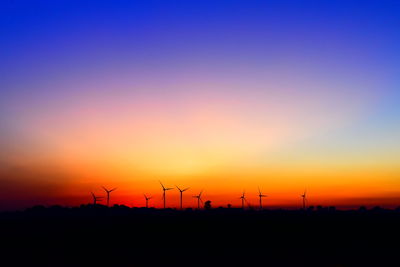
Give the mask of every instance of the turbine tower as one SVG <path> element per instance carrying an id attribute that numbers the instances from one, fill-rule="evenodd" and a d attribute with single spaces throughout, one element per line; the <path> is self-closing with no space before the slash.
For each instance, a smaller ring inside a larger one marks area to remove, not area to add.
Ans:
<path id="1" fill-rule="evenodd" d="M 145 193 L 144 195 L 146 202 L 146 208 L 148 208 L 148 201 L 151 199 L 153 198 L 150 196 L 148 198 L 148 195 L 147 197 Z"/>
<path id="2" fill-rule="evenodd" d="M 259 187 L 258 189 L 259 193 L 258 197 L 259 195 L 259 207 L 261 211 L 263 209 L 262 200 L 263 197 L 267 197 L 267 195 L 263 195 Z"/>
<path id="3" fill-rule="evenodd" d="M 197 204 L 199 211 L 200 209 L 200 202 L 203 203 L 202 198 L 201 200 L 201 196 L 203 192 L 203 190 L 198 194 L 200 195 L 196 195 L 192 197 L 195 198 L 197 198 Z"/>
<path id="4" fill-rule="evenodd" d="M 306 200 L 307 202 L 306 193 L 306 189 L 302 195 L 301 195 L 303 202 L 302 200 L 303 204 L 303 208 L 305 211 L 306 207 Z"/>
<path id="5" fill-rule="evenodd" d="M 182 211 L 183 207 L 182 201 L 183 199 L 183 192 L 187 191 L 189 188 L 181 189 L 177 186 L 175 184 L 176 188 L 180 191 L 180 208 Z"/>
<path id="6" fill-rule="evenodd" d="M 103 197 L 98 197 L 92 192 L 91 192 L 93 199 L 93 205 L 95 206 L 99 200 L 100 202 L 102 198 L 103 200 Z"/>
<path id="7" fill-rule="evenodd" d="M 172 188 L 168 188 L 164 187 L 164 185 L 160 182 L 161 185 L 163 190 L 163 205 L 165 210 L 166 206 L 166 191 L 174 189 Z"/>
<path id="8" fill-rule="evenodd" d="M 245 209 L 244 205 L 245 201 L 247 202 L 246 198 L 245 197 L 245 191 L 243 191 L 242 196 L 240 198 L 242 202 L 242 209 L 244 210 Z"/>
<path id="9" fill-rule="evenodd" d="M 106 189 L 108 188 L 102 187 L 106 192 L 107 196 L 107 207 L 109 207 L 110 193 L 116 190 L 118 188 L 114 188 L 110 190 Z"/>

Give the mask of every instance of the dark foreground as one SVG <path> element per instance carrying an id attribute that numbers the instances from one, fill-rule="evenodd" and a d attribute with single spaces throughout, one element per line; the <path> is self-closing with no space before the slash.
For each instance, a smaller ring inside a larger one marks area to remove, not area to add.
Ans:
<path id="1" fill-rule="evenodd" d="M 379 210 L 359 211 L 345 211 L 324 210 L 316 211 L 244 211 L 232 209 L 218 209 L 206 211 L 188 211 L 132 209 L 123 206 L 111 208 L 85 206 L 80 208 L 68 209 L 59 207 L 47 208 L 36 208 L 16 213 L 5 213 L 0 215 L 1 253 L 0 266 L 400 266 L 400 211 Z"/>

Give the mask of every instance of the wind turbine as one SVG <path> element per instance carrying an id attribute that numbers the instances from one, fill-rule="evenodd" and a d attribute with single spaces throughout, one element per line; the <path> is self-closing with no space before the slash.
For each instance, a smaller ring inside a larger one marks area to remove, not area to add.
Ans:
<path id="1" fill-rule="evenodd" d="M 166 191 L 174 189 L 172 188 L 165 188 L 163 184 L 160 182 L 161 185 L 163 190 L 163 200 L 164 210 L 166 207 Z"/>
<path id="2" fill-rule="evenodd" d="M 203 190 L 198 194 L 200 195 L 193 196 L 193 198 L 197 198 L 198 209 L 200 210 L 200 202 L 203 203 L 202 198 L 201 200 L 201 196 L 203 192 Z"/>
<path id="3" fill-rule="evenodd" d="M 146 208 L 148 208 L 148 201 L 151 199 L 153 198 L 150 196 L 148 198 L 148 195 L 147 197 L 145 193 L 144 195 L 146 202 Z"/>
<path id="4" fill-rule="evenodd" d="M 263 209 L 262 200 L 263 197 L 267 197 L 267 195 L 263 195 L 259 187 L 258 189 L 259 193 L 258 197 L 259 195 L 259 207 L 261 211 Z"/>
<path id="5" fill-rule="evenodd" d="M 243 191 L 242 196 L 240 198 L 242 202 L 242 208 L 244 211 L 244 206 L 245 200 L 247 202 L 246 198 L 245 197 L 245 191 Z"/>
<path id="6" fill-rule="evenodd" d="M 109 206 L 110 194 L 112 192 L 118 188 L 114 188 L 110 190 L 106 189 L 108 188 L 102 187 L 106 192 L 107 196 L 107 208 Z"/>
<path id="7" fill-rule="evenodd" d="M 181 189 L 177 186 L 175 184 L 176 188 L 180 191 L 180 208 L 182 211 L 183 207 L 182 202 L 183 196 L 183 192 L 187 191 L 189 188 Z"/>
<path id="8" fill-rule="evenodd" d="M 303 208 L 305 211 L 306 207 L 306 200 L 307 202 L 306 195 L 306 189 L 303 194 L 301 196 L 303 200 Z"/>
<path id="9" fill-rule="evenodd" d="M 97 203 L 97 201 L 101 201 L 101 199 L 105 198 L 103 197 L 98 197 L 92 192 L 91 192 L 93 199 L 93 205 L 95 206 Z"/>

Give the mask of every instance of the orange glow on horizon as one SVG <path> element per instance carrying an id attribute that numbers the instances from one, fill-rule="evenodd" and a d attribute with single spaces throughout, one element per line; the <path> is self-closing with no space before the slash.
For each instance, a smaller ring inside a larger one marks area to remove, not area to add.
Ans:
<path id="1" fill-rule="evenodd" d="M 226 207 L 229 203 L 234 207 L 240 207 L 241 203 L 239 198 L 244 189 L 250 207 L 258 208 L 258 186 L 268 197 L 263 200 L 265 208 L 299 208 L 301 204 L 300 194 L 307 188 L 308 196 L 308 205 L 336 206 L 340 208 L 354 208 L 362 205 L 370 207 L 378 205 L 393 208 L 399 206 L 400 195 L 395 189 L 399 184 L 398 178 L 399 169 L 394 168 L 390 171 L 382 172 L 381 168 L 376 167 L 364 168 L 357 171 L 346 166 L 331 168 L 315 168 L 312 172 L 308 166 L 291 166 L 291 168 L 243 167 L 231 167 L 228 172 L 226 167 L 221 169 L 207 170 L 202 173 L 172 172 L 168 175 L 161 175 L 155 171 L 153 174 L 142 172 L 127 171 L 126 166 L 113 167 L 100 164 L 94 165 L 78 166 L 67 174 L 61 170 L 50 172 L 39 169 L 29 169 L 30 179 L 38 177 L 37 181 L 18 189 L 7 196 L 10 204 L 14 201 L 15 195 L 19 197 L 18 207 L 30 206 L 26 203 L 52 205 L 57 204 L 73 206 L 92 202 L 90 192 L 94 192 L 98 195 L 106 195 L 101 186 L 118 188 L 111 196 L 111 204 L 123 204 L 128 206 L 141 207 L 145 205 L 143 194 L 154 196 L 149 203 L 150 207 L 162 208 L 162 192 L 158 180 L 162 181 L 167 187 L 191 187 L 185 194 L 183 206 L 187 208 L 195 208 L 197 203 L 193 196 L 204 190 L 203 201 L 211 200 L 213 207 Z M 167 206 L 176 209 L 179 205 L 179 194 L 177 189 L 167 192 Z M 27 170 L 21 170 L 19 179 L 24 180 Z M 57 184 L 53 179 L 57 177 L 61 180 Z M 336 179 L 345 175 L 348 179 Z M 14 169 L 12 175 L 19 176 Z"/>

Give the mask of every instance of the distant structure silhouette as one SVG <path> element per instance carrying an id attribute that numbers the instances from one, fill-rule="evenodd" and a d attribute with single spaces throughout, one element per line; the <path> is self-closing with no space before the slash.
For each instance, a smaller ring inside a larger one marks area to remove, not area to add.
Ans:
<path id="1" fill-rule="evenodd" d="M 160 182 L 162 181 L 159 181 L 162 187 L 163 191 L 163 198 L 162 196 L 163 200 L 163 206 L 165 210 L 166 208 L 166 191 L 172 190 L 174 188 L 168 188 L 164 187 L 164 185 Z"/>
<path id="2" fill-rule="evenodd" d="M 306 189 L 302 195 L 301 195 L 303 204 L 303 208 L 305 211 L 306 207 L 306 200 L 307 202 L 306 193 Z"/>
<path id="3" fill-rule="evenodd" d="M 93 205 L 95 206 L 96 205 L 98 201 L 100 201 L 105 197 L 100 197 L 96 196 L 92 191 L 91 193 L 93 200 Z"/>
<path id="4" fill-rule="evenodd" d="M 366 212 L 367 211 L 367 207 L 365 206 L 360 206 L 359 209 L 360 212 Z"/>
<path id="5" fill-rule="evenodd" d="M 153 198 L 150 196 L 146 196 L 146 194 L 144 194 L 145 199 L 146 203 L 146 208 L 148 208 L 148 201 Z"/>
<path id="6" fill-rule="evenodd" d="M 243 191 L 242 196 L 238 199 L 241 199 L 242 205 L 242 209 L 244 210 L 245 209 L 245 205 L 244 205 L 247 201 L 245 197 L 245 191 Z"/>
<path id="7" fill-rule="evenodd" d="M 107 205 L 106 203 L 107 207 L 109 207 L 110 197 L 110 193 L 116 190 L 118 188 L 114 188 L 110 190 L 106 189 L 108 188 L 102 187 L 106 192 L 107 196 Z"/>
<path id="8" fill-rule="evenodd" d="M 183 207 L 183 192 L 187 191 L 189 188 L 190 187 L 183 189 L 182 189 L 175 185 L 176 187 L 180 192 L 180 208 L 182 211 Z"/>
<path id="9" fill-rule="evenodd" d="M 203 202 L 201 198 L 201 196 L 203 192 L 203 190 L 198 194 L 200 195 L 196 195 L 192 197 L 197 199 L 197 207 L 200 211 L 200 203 L 204 203 Z"/>
<path id="10" fill-rule="evenodd" d="M 259 187 L 258 189 L 259 193 L 258 197 L 259 195 L 259 209 L 261 210 L 263 209 L 262 200 L 263 197 L 267 197 L 267 195 L 263 195 Z"/>
<path id="11" fill-rule="evenodd" d="M 209 210 L 212 208 L 211 203 L 211 201 L 209 200 L 207 200 L 204 205 L 204 209 Z"/>

